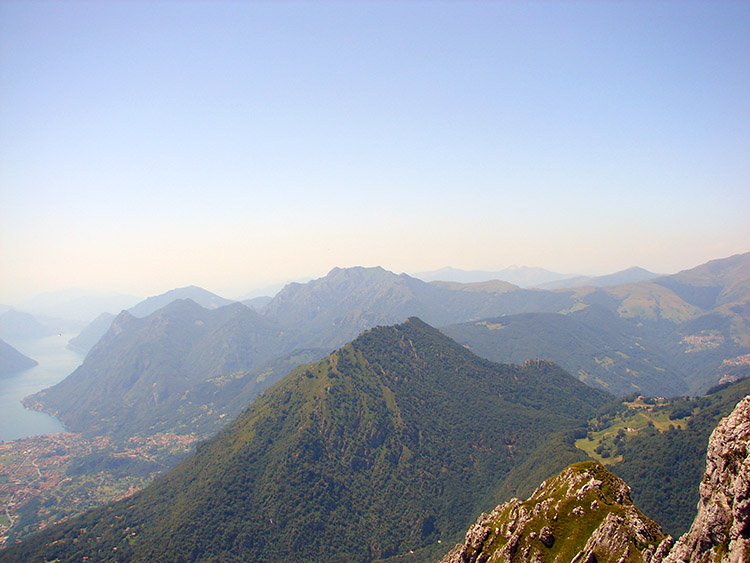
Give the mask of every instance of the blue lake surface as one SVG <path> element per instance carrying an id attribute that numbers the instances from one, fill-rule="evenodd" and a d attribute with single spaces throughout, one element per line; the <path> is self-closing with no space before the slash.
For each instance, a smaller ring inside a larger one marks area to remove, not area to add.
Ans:
<path id="1" fill-rule="evenodd" d="M 27 340 L 6 340 L 9 344 L 25 355 L 37 361 L 39 365 L 30 369 L 0 380 L 0 440 L 5 441 L 23 438 L 29 436 L 64 432 L 65 428 L 59 420 L 44 413 L 25 409 L 21 402 L 25 397 L 58 383 L 73 371 L 82 363 L 84 356 L 67 348 L 67 342 L 76 334 L 62 334 L 39 339 Z"/>

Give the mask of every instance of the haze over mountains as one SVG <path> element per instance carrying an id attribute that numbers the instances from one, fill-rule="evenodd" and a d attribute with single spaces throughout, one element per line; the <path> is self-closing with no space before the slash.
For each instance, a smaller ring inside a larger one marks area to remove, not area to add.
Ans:
<path id="1" fill-rule="evenodd" d="M 456 349 L 507 365 L 507 370 L 536 370 L 544 376 L 501 399 L 533 409 L 517 416 L 535 418 L 534 409 L 565 414 L 556 401 L 569 401 L 554 381 L 574 381 L 578 393 L 600 393 L 599 398 L 637 394 L 667 397 L 701 393 L 718 383 L 730 382 L 750 375 L 750 286 L 750 253 L 714 261 L 678 274 L 632 283 L 598 287 L 593 285 L 555 290 L 527 289 L 499 280 L 471 283 L 443 281 L 430 282 L 378 268 L 335 268 L 324 277 L 308 282 L 290 284 L 257 310 L 190 286 L 149 299 L 132 309 L 146 316 L 139 317 L 126 310 L 117 316 L 87 355 L 82 365 L 61 382 L 26 399 L 25 405 L 57 415 L 67 428 L 91 438 L 101 435 L 120 443 L 173 433 L 206 439 L 227 425 L 252 404 L 262 405 L 270 388 L 298 366 L 324 358 L 334 349 L 356 345 L 361 334 L 392 334 L 374 327 L 397 325 L 394 330 L 403 337 L 407 328 L 428 341 L 436 357 L 449 358 Z M 521 456 L 515 443 L 506 444 L 517 456 L 493 489 L 497 498 L 530 491 L 553 471 L 587 456 L 573 446 L 572 433 L 580 433 L 584 421 L 576 428 L 563 423 L 557 430 L 571 429 L 569 433 L 549 432 L 534 438 L 534 445 Z M 321 361 L 332 369 L 306 366 L 310 373 L 339 374 L 372 370 L 372 361 L 340 351 Z M 654 505 L 669 525 L 679 530 L 691 508 L 676 500 L 674 515 L 661 504 Z M 636 474 L 633 478 L 645 491 L 672 490 L 663 483 L 645 480 Z M 411 373 L 419 369 L 400 356 L 393 360 Z M 685 483 L 666 499 L 684 498 Z M 637 455 L 631 452 L 625 455 L 623 469 Z M 363 451 L 380 446 L 367 438 Z M 295 418 L 290 424 L 304 427 L 306 418 Z M 271 410 L 284 409 L 284 401 L 274 401 Z M 662 448 L 655 436 L 648 450 Z M 408 545 L 398 538 L 394 553 Z M 365 416 L 376 407 L 368 406 L 358 416 Z M 187 293 L 202 303 L 180 297 Z M 357 555 L 363 562 L 373 555 Z M 671 475 L 673 484 L 683 478 Z"/>
<path id="2" fill-rule="evenodd" d="M 174 289 L 159 295 L 150 297 L 134 305 L 126 311 L 136 317 L 145 317 L 179 299 L 189 299 L 207 309 L 213 309 L 233 303 L 232 301 L 221 297 L 196 286 L 187 287 Z M 107 312 L 101 314 L 84 328 L 79 335 L 72 339 L 69 344 L 72 348 L 85 353 L 91 349 L 109 329 L 116 315 Z"/>
<path id="3" fill-rule="evenodd" d="M 634 392 L 667 396 L 699 393 L 718 383 L 750 375 L 750 318 L 748 314 L 750 253 L 708 263 L 680 274 L 632 284 L 549 291 L 516 288 L 505 283 L 463 284 L 437 282 L 427 283 L 404 274 L 397 275 L 380 268 L 335 268 L 325 277 L 303 284 L 291 283 L 258 312 L 238 303 L 209 310 L 189 300 L 174 301 L 141 320 L 123 312 L 103 339 L 90 352 L 82 366 L 61 383 L 30 398 L 26 404 L 54 413 L 72 430 L 116 431 L 122 436 L 152 429 L 196 429 L 201 436 L 212 431 L 238 413 L 254 396 L 286 374 L 262 366 L 290 355 L 313 360 L 357 337 L 364 330 L 417 316 L 476 352 L 494 361 L 521 363 L 530 358 L 553 359 L 585 383 L 621 396 Z M 190 287 L 192 294 L 213 307 L 223 303 L 215 295 Z M 149 300 L 152 309 L 182 292 Z M 132 416 L 138 407 L 145 411 L 140 417 Z"/>
<path id="4" fill-rule="evenodd" d="M 4 341 L 0 339 L 0 378 L 17 373 L 38 365 L 38 361 L 29 358 Z"/>
<path id="5" fill-rule="evenodd" d="M 639 267 L 632 267 L 615 273 L 599 276 L 576 275 L 562 274 L 537 267 L 519 266 L 512 266 L 498 271 L 464 270 L 448 267 L 432 271 L 417 273 L 413 276 L 428 282 L 437 281 L 448 281 L 464 283 L 474 283 L 492 280 L 501 280 L 525 288 L 557 289 L 589 285 L 600 287 L 642 281 L 659 277 L 659 275 Z"/>
<path id="6" fill-rule="evenodd" d="M 55 413 L 70 430 L 125 436 L 169 430 L 195 432 L 200 435 L 214 431 L 223 417 L 236 415 L 258 391 L 250 392 L 244 388 L 256 384 L 262 389 L 263 376 L 251 371 L 290 352 L 281 329 L 254 311 L 238 303 L 212 310 L 204 308 L 193 301 L 181 299 L 171 303 L 142 319 L 124 311 L 115 319 L 107 333 L 90 352 L 81 366 L 62 382 L 33 396 L 26 404 L 41 403 L 44 409 Z"/>

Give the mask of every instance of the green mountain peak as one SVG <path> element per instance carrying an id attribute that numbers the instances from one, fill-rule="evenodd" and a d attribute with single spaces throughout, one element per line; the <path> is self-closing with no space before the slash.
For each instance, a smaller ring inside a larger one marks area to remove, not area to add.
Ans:
<path id="1" fill-rule="evenodd" d="M 603 392 L 590 389 L 550 362 L 530 362 L 525 366 L 501 365 L 480 358 L 415 317 L 399 325 L 372 329 L 318 362 L 299 367 L 263 395 L 214 438 L 198 446 L 196 453 L 141 493 L 45 531 L 15 549 L 26 558 L 36 554 L 63 561 L 72 553 L 102 560 L 209 562 L 213 561 L 338 561 L 367 562 L 419 551 L 438 557 L 434 550 L 455 541 L 481 508 L 495 501 L 501 481 L 553 432 L 578 427 L 608 398 Z"/>

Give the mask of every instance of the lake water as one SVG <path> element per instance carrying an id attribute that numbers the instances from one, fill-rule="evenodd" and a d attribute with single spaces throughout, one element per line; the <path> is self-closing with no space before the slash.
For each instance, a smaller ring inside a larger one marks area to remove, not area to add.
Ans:
<path id="1" fill-rule="evenodd" d="M 79 366 L 83 360 L 83 355 L 67 348 L 67 342 L 76 334 L 62 334 L 39 339 L 6 341 L 11 345 L 25 355 L 37 361 L 39 365 L 30 369 L 0 380 L 0 440 L 5 441 L 36 435 L 64 432 L 66 430 L 58 419 L 44 413 L 25 409 L 21 402 L 26 396 L 51 386 L 62 380 Z"/>

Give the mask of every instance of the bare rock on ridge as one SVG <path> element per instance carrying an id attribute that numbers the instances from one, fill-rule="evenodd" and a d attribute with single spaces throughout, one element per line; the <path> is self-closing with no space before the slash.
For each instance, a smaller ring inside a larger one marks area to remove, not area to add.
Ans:
<path id="1" fill-rule="evenodd" d="M 664 563 L 746 563 L 750 561 L 750 396 L 746 396 L 735 408 L 732 413 L 721 421 L 710 437 L 708 446 L 706 470 L 700 486 L 700 498 L 697 515 L 689 531 L 680 538 L 669 555 L 664 559 Z"/>
<path id="2" fill-rule="evenodd" d="M 620 479 L 594 461 L 571 465 L 557 476 L 545 481 L 526 502 L 515 499 L 497 507 L 491 514 L 483 514 L 467 533 L 465 544 L 456 546 L 441 563 L 529 562 L 540 563 L 563 561 L 577 563 L 652 563 L 656 556 L 661 557 L 671 544 L 671 538 L 665 535 L 656 523 L 643 515 L 632 503 L 629 487 Z"/>

